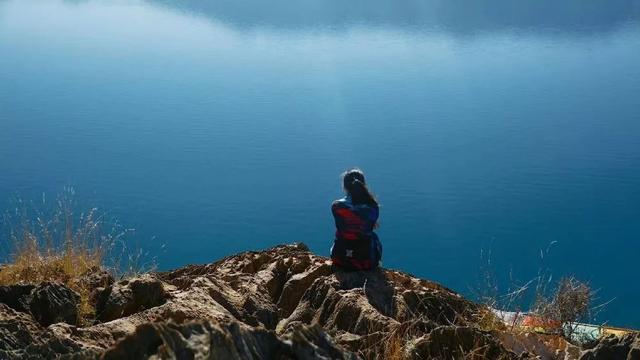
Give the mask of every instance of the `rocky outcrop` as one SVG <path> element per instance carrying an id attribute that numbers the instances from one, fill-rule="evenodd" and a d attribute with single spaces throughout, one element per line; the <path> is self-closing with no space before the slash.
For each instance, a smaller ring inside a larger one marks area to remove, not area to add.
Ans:
<path id="1" fill-rule="evenodd" d="M 580 356 L 580 348 L 576 345 L 572 344 L 563 337 L 558 336 L 554 334 L 543 334 L 532 332 L 524 332 L 516 330 L 506 331 L 500 331 L 494 330 L 492 332 L 506 348 L 518 354 L 523 354 L 525 353 L 533 355 L 541 359 L 578 359 Z"/>
<path id="2" fill-rule="evenodd" d="M 149 275 L 143 275 L 143 276 L 129 280 L 122 281 L 98 291 L 95 296 L 95 306 L 97 319 L 104 322 L 128 316 L 147 309 L 161 305 L 166 302 L 168 296 L 161 281 Z"/>
<path id="3" fill-rule="evenodd" d="M 36 321 L 42 325 L 46 326 L 54 323 L 63 322 L 70 324 L 78 324 L 78 305 L 81 298 L 76 292 L 61 284 L 49 283 L 43 283 L 36 285 L 22 285 L 0 286 L 0 302 L 18 311 L 30 313 Z"/>
<path id="4" fill-rule="evenodd" d="M 31 293 L 37 286 L 30 284 L 15 284 L 17 285 L 5 286 L 0 286 L 0 302 L 18 311 L 25 312 L 29 312 L 29 305 L 31 298 Z"/>
<path id="5" fill-rule="evenodd" d="M 547 346 L 547 340 L 530 339 L 526 341 L 479 329 L 476 318 L 483 308 L 441 285 L 400 272 L 382 269 L 366 272 L 346 272 L 332 267 L 328 259 L 313 255 L 303 244 L 278 246 L 261 252 L 248 252 L 225 258 L 212 264 L 187 266 L 173 271 L 149 274 L 117 282 L 105 274 L 85 277 L 91 280 L 96 318 L 91 326 L 79 327 L 67 307 L 76 299 L 69 289 L 55 284 L 17 285 L 0 289 L 0 358 L 54 358 L 62 356 L 77 359 L 345 359 L 417 359 L 436 358 L 509 359 L 534 357 L 541 347 Z M 544 358 L 560 358 L 560 353 L 548 351 Z"/>
<path id="6" fill-rule="evenodd" d="M 78 323 L 78 306 L 80 299 L 79 294 L 65 286 L 60 284 L 44 283 L 37 287 L 32 292 L 32 298 L 29 305 L 30 311 L 34 318 L 41 324 L 46 326 L 55 323 L 62 322 L 70 324 L 74 324 Z"/>
<path id="7" fill-rule="evenodd" d="M 170 323 L 150 323 L 139 326 L 134 333 L 121 340 L 117 345 L 105 352 L 103 359 L 107 360 L 128 359 L 132 360 L 153 358 L 172 359 L 238 359 L 356 359 L 355 355 L 346 352 L 335 344 L 318 326 L 300 326 L 280 339 L 273 332 L 259 327 L 251 327 L 239 322 L 230 322 L 214 323 L 206 321 L 193 321 L 182 324 Z"/>
<path id="8" fill-rule="evenodd" d="M 620 338 L 619 338 L 612 335 L 602 339 L 595 344 L 592 349 L 585 350 L 579 360 L 640 360 L 640 334 L 629 334 Z"/>
<path id="9" fill-rule="evenodd" d="M 486 332 L 482 332 L 476 328 L 467 326 L 441 326 L 431 331 L 427 334 L 415 340 L 408 350 L 408 357 L 412 359 L 499 359 L 504 360 L 517 358 L 514 353 L 506 351 L 504 347 L 497 338 Z"/>
<path id="10" fill-rule="evenodd" d="M 29 314 L 15 310 L 0 302 L 0 359 L 40 359 L 55 358 L 64 355 L 84 353 L 88 355 L 91 351 L 89 348 L 83 349 L 82 345 L 76 341 L 63 337 L 57 336 L 54 332 L 38 323 Z"/>

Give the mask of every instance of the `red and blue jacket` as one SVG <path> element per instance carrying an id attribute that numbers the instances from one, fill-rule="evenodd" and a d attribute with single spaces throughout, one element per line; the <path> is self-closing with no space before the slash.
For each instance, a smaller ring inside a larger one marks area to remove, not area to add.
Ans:
<path id="1" fill-rule="evenodd" d="M 334 264 L 344 268 L 356 270 L 368 270 L 376 267 L 380 261 L 382 249 L 378 237 L 374 231 L 379 215 L 379 209 L 378 205 L 354 204 L 349 196 L 347 197 L 334 201 L 331 207 L 335 222 L 336 230 L 334 244 L 331 250 L 331 257 Z"/>

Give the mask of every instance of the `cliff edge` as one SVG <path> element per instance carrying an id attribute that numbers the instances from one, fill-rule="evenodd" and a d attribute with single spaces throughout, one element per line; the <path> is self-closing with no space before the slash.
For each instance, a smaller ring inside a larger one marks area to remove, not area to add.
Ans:
<path id="1" fill-rule="evenodd" d="M 90 323 L 79 327 L 78 310 L 80 297 L 64 285 L 52 283 L 0 286 L 0 359 L 49 358 L 76 359 L 416 359 L 476 359 L 573 358 L 599 359 L 616 351 L 620 359 L 638 359 L 640 355 L 640 340 L 637 336 L 593 345 L 590 349 L 579 349 L 559 337 L 534 334 L 516 334 L 485 326 L 487 309 L 436 283 L 420 279 L 401 272 L 383 269 L 367 272 L 346 272 L 333 268 L 327 258 L 313 255 L 304 244 L 278 246 L 264 251 L 243 253 L 206 265 L 192 265 L 172 271 L 147 274 L 116 282 L 107 273 L 97 270 L 78 280 L 91 284 L 90 304 L 96 317 Z"/>

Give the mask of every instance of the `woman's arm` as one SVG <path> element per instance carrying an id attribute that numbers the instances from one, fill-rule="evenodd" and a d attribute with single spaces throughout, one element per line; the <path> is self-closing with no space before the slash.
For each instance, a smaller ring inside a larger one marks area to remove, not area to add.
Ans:
<path id="1" fill-rule="evenodd" d="M 379 218 L 379 207 L 375 206 L 377 207 L 372 208 L 372 221 L 374 222 L 373 229 L 377 229 L 380 227 Z"/>
<path id="2" fill-rule="evenodd" d="M 339 222 L 341 221 L 340 218 L 340 217 L 337 212 L 338 207 L 339 209 L 340 204 L 338 200 L 337 200 L 333 202 L 331 206 L 331 211 L 334 218 L 334 221 L 337 229 L 340 225 Z"/>

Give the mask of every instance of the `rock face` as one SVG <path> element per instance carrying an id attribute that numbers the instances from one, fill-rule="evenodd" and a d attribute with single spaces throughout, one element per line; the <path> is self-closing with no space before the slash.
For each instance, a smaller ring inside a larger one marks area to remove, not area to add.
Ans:
<path id="1" fill-rule="evenodd" d="M 602 339 L 591 349 L 584 351 L 579 360 L 640 360 L 640 334 L 630 334 L 620 338 L 612 336 Z"/>
<path id="2" fill-rule="evenodd" d="M 173 323 L 149 323 L 139 326 L 133 334 L 126 337 L 105 353 L 103 358 L 108 360 L 129 359 L 133 360 L 146 358 L 182 359 L 267 359 L 356 359 L 355 355 L 346 352 L 335 344 L 318 326 L 301 326 L 279 339 L 273 332 L 259 327 L 250 327 L 239 322 L 230 322 L 214 323 L 206 321 L 192 321 L 180 325 Z"/>
<path id="3" fill-rule="evenodd" d="M 30 313 L 37 322 L 45 326 L 59 322 L 64 322 L 70 324 L 77 324 L 78 320 L 78 307 L 80 296 L 75 292 L 64 285 L 51 283 L 44 283 L 37 285 L 24 285 L 0 286 L 0 302 L 18 311 Z"/>
<path id="4" fill-rule="evenodd" d="M 63 322 L 70 324 L 76 324 L 78 321 L 78 304 L 80 300 L 80 296 L 75 292 L 64 285 L 48 283 L 45 283 L 35 288 L 32 292 L 32 298 L 29 305 L 31 313 L 36 320 L 41 324 L 46 326 L 54 323 Z"/>
<path id="5" fill-rule="evenodd" d="M 32 359 L 55 358 L 65 354 L 79 353 L 83 351 L 81 344 L 68 338 L 57 336 L 55 333 L 39 324 L 29 314 L 15 310 L 5 304 L 0 303 L 0 359 Z M 89 354 L 90 349 L 86 349 L 86 354 Z"/>
<path id="6" fill-rule="evenodd" d="M 469 358 L 486 359 L 510 359 L 515 357 L 514 354 L 507 353 L 501 343 L 494 337 L 486 333 L 482 333 L 471 327 L 442 326 L 433 330 L 427 335 L 423 336 L 416 340 L 412 347 L 408 350 L 411 358 L 416 359 L 439 359 L 454 358 L 465 359 Z"/>
<path id="7" fill-rule="evenodd" d="M 168 296 L 164 289 L 162 282 L 149 275 L 145 275 L 141 277 L 123 281 L 108 287 L 100 291 L 95 295 L 96 299 L 96 315 L 98 320 L 103 321 L 109 321 L 131 315 L 138 312 L 161 305 L 165 302 Z"/>
<path id="8" fill-rule="evenodd" d="M 279 246 L 260 252 L 248 252 L 226 258 L 208 265 L 193 265 L 172 271 L 145 275 L 114 283 L 112 278 L 102 275 L 94 277 L 95 289 L 92 296 L 97 323 L 84 327 L 77 327 L 77 295 L 64 286 L 55 284 L 20 285 L 0 288 L 0 359 L 36 358 L 111 359 L 461 359 L 510 359 L 534 357 L 529 351 L 544 346 L 545 342 L 536 340 L 534 346 L 513 345 L 523 343 L 478 329 L 476 316 L 484 309 L 443 286 L 400 272 L 382 269 L 366 272 L 346 272 L 333 268 L 327 258 L 315 256 L 303 244 Z M 543 358 L 563 358 L 565 354 L 546 352 Z"/>

